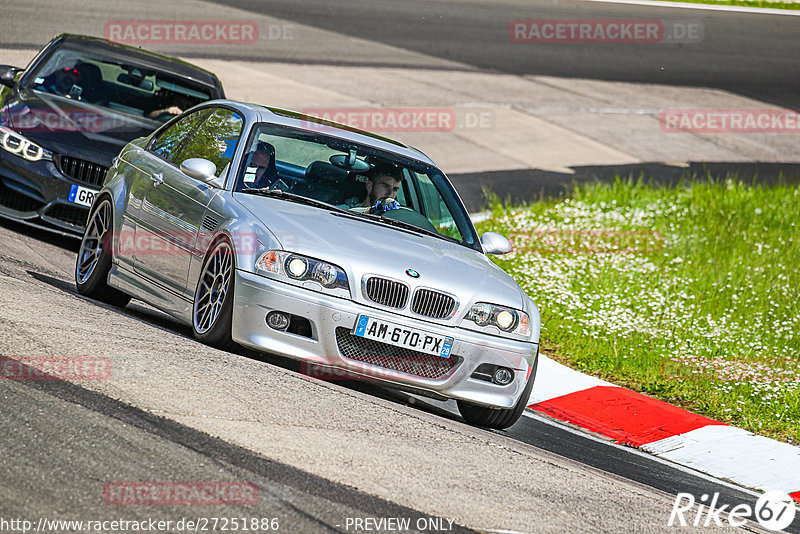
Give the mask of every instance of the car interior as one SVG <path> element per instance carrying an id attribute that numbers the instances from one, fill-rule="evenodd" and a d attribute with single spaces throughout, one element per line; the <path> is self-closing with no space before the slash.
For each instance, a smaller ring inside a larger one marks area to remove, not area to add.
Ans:
<path id="1" fill-rule="evenodd" d="M 120 60 L 102 59 L 73 51 L 59 50 L 39 70 L 33 81 L 33 88 L 73 98 L 110 109 L 165 122 L 176 115 L 165 110 L 175 107 L 183 111 L 212 97 L 206 88 L 193 86 L 187 81 Z M 51 81 L 65 68 L 78 75 L 76 82 L 68 91 L 57 87 Z"/>
<path id="2" fill-rule="evenodd" d="M 370 155 L 359 155 L 356 147 L 335 147 L 348 148 L 347 152 L 336 152 L 324 159 L 313 159 L 323 154 L 312 154 L 317 147 L 309 147 L 308 153 L 313 160 L 306 165 L 281 160 L 281 149 L 274 147 L 281 142 L 273 138 L 259 139 L 246 158 L 245 171 L 237 184 L 237 191 L 263 188 L 272 190 L 276 189 L 358 212 L 364 212 L 368 208 L 360 204 L 367 198 L 366 183 L 375 166 L 382 164 L 396 164 Z M 450 214 L 435 186 L 425 174 L 415 172 L 407 167 L 401 167 L 403 177 L 396 199 L 401 208 L 383 213 L 383 217 L 408 223 L 422 229 L 461 240 L 461 236 Z M 270 159 L 270 165 L 274 165 L 274 172 L 265 172 L 261 175 L 269 179 L 255 179 L 259 168 L 252 162 L 257 149 L 266 150 L 274 154 Z M 326 155 L 332 152 L 328 146 Z"/>

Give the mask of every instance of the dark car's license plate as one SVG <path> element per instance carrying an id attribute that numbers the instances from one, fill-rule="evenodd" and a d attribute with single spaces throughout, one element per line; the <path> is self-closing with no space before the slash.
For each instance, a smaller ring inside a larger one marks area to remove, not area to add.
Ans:
<path id="1" fill-rule="evenodd" d="M 95 190 L 73 184 L 71 187 L 68 199 L 71 202 L 87 207 L 91 207 L 95 196 L 99 191 Z"/>

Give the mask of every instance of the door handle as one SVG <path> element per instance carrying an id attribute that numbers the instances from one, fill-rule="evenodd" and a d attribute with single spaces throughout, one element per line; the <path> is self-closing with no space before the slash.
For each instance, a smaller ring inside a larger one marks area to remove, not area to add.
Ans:
<path id="1" fill-rule="evenodd" d="M 151 175 L 150 174 L 150 178 L 153 182 L 153 186 L 157 186 L 163 183 L 164 181 L 163 174 L 159 173 L 155 173 Z"/>

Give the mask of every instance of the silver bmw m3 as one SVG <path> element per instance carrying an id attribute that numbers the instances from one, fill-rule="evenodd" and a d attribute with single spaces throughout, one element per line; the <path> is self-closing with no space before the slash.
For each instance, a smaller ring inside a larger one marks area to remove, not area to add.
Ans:
<path id="1" fill-rule="evenodd" d="M 540 320 L 536 306 L 520 287 L 485 255 L 510 252 L 509 240 L 491 232 L 478 237 L 465 209 L 448 179 L 424 153 L 386 138 L 294 112 L 219 99 L 192 108 L 148 136 L 129 143 L 118 156 L 94 202 L 76 262 L 76 283 L 80 294 L 122 307 L 132 298 L 141 299 L 192 327 L 198 340 L 226 350 L 237 345 L 301 360 L 305 371 L 316 376 L 344 376 L 375 381 L 439 399 L 455 399 L 466 422 L 490 428 L 509 428 L 520 416 L 531 393 L 537 367 Z"/>

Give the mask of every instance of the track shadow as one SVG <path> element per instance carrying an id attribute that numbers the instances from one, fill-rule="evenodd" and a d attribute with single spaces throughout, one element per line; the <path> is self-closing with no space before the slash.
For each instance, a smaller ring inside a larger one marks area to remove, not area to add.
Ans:
<path id="1" fill-rule="evenodd" d="M 28 269 L 30 270 L 26 270 L 27 274 L 36 280 L 67 293 L 74 295 L 78 295 L 74 283 L 70 282 L 36 271 Z"/>
<path id="2" fill-rule="evenodd" d="M 133 301 L 123 308 L 117 307 L 87 298 L 77 292 L 74 282 L 60 279 L 37 271 L 27 270 L 28 275 L 38 281 L 78 298 L 85 300 L 109 310 L 120 313 L 144 323 L 187 337 L 192 337 L 192 330 L 174 319 L 169 315 L 137 301 Z"/>
<path id="3" fill-rule="evenodd" d="M 737 176 L 739 180 L 769 185 L 783 180 L 790 183 L 800 183 L 800 164 L 794 163 L 691 162 L 688 167 L 673 166 L 660 163 L 652 163 L 600 166 L 580 166 L 572 167 L 574 174 L 562 173 L 537 169 L 527 169 L 456 174 L 448 175 L 470 213 L 486 209 L 487 201 L 484 191 L 491 192 L 501 200 L 517 204 L 563 196 L 575 184 L 612 181 L 618 176 L 625 178 L 642 178 L 657 184 L 674 185 L 684 180 L 724 179 L 728 175 Z"/>
<path id="4" fill-rule="evenodd" d="M 77 253 L 80 245 L 80 239 L 61 235 L 24 224 L 13 220 L 0 217 L 0 226 L 18 234 L 25 235 L 34 239 L 48 243 L 63 249 Z"/>

